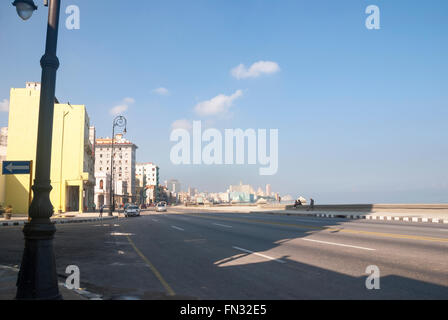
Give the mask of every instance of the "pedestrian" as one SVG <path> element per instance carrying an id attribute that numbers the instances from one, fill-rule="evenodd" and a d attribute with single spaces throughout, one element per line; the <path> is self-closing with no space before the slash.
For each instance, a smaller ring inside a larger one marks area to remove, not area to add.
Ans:
<path id="1" fill-rule="evenodd" d="M 310 201 L 310 205 L 308 209 L 308 211 L 312 211 L 314 210 L 314 206 L 315 202 L 313 198 L 311 198 Z"/>
<path id="2" fill-rule="evenodd" d="M 102 218 L 103 215 L 104 205 L 101 205 L 100 208 L 100 216 L 98 217 Z"/>

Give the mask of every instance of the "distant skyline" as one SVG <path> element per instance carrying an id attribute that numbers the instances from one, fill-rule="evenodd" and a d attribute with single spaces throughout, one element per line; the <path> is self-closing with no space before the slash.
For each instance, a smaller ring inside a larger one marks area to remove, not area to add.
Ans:
<path id="1" fill-rule="evenodd" d="M 97 137 L 111 137 L 113 116 L 124 115 L 128 120 L 127 139 L 138 145 L 137 162 L 155 162 L 160 168 L 160 181 L 178 179 L 183 185 L 216 192 L 241 181 L 254 186 L 271 185 L 279 194 L 316 199 L 316 203 L 448 203 L 448 131 L 446 125 L 448 118 L 448 46 L 447 1 L 363 0 L 331 1 L 268 0 L 184 1 L 180 0 L 140 1 L 137 6 L 121 1 L 104 1 L 71 0 L 62 6 L 58 53 L 61 65 L 58 71 L 56 94 L 60 101 L 86 105 L 92 124 L 97 128 Z M 176 165 L 170 162 L 170 132 L 177 127 L 191 130 L 193 121 L 201 121 L 206 128 L 227 129 L 279 129 L 279 166 L 276 176 L 259 176 L 259 165 Z M 37 1 L 39 8 L 29 21 L 19 20 L 10 0 L 0 4 L 0 99 L 0 127 L 8 126 L 9 89 L 25 87 L 25 81 L 40 81 L 41 70 L 39 61 L 44 51 L 47 10 Z M 381 29 L 369 31 L 365 25 L 367 5 L 376 4 L 381 10 Z M 65 29 L 65 8 L 68 4 L 80 7 L 80 30 Z"/>

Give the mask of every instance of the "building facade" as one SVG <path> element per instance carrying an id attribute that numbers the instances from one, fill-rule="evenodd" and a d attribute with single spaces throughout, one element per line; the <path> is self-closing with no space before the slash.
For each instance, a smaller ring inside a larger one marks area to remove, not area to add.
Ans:
<path id="1" fill-rule="evenodd" d="M 97 172 L 99 173 L 95 173 L 96 185 L 95 184 L 94 195 L 94 200 L 96 208 L 96 209 L 100 209 L 102 205 L 109 205 L 110 203 L 110 174 L 102 172 Z"/>
<path id="2" fill-rule="evenodd" d="M 138 163 L 136 166 L 136 178 L 139 183 L 139 187 L 141 191 L 141 203 L 149 204 L 157 202 L 158 200 L 160 190 L 159 185 L 159 168 L 156 164 L 152 163 Z"/>
<path id="3" fill-rule="evenodd" d="M 135 202 L 136 198 L 136 151 L 138 147 L 133 143 L 125 139 L 122 134 L 117 134 L 113 142 L 113 148 L 114 152 L 113 159 L 113 182 L 116 187 L 118 182 L 126 182 L 121 184 L 113 191 L 115 199 L 118 205 L 130 202 Z M 112 138 L 100 138 L 96 139 L 95 152 L 95 174 L 111 174 Z"/>
<path id="4" fill-rule="evenodd" d="M 95 186 L 93 148 L 89 140 L 90 120 L 84 105 L 60 104 L 56 99 L 54 109 L 53 132 L 51 167 L 51 184 L 53 189 L 50 194 L 50 198 L 56 212 L 68 212 L 72 211 L 83 212 L 94 210 L 94 184 Z M 35 172 L 35 164 L 40 94 L 40 84 L 35 82 L 28 82 L 25 88 L 11 89 L 10 98 L 7 156 L 7 161 L 33 161 L 33 172 Z M 6 176 L 6 187 L 5 204 L 13 206 L 13 213 L 27 213 L 29 204 L 29 175 Z"/>

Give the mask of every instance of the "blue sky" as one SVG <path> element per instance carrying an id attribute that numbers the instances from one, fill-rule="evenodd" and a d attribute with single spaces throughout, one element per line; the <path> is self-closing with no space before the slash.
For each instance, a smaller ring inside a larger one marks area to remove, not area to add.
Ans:
<path id="1" fill-rule="evenodd" d="M 318 202 L 448 202 L 448 133 L 446 126 L 448 115 L 448 25 L 446 21 L 448 1 L 319 0 L 315 1 L 220 0 L 107 1 L 67 0 L 62 5 L 61 26 L 58 53 L 61 63 L 58 73 L 57 96 L 60 101 L 86 105 L 92 122 L 97 128 L 98 136 L 111 136 L 112 108 L 125 104 L 129 107 L 123 114 L 129 119 L 128 138 L 138 145 L 137 161 L 151 161 L 160 165 L 162 179 L 177 178 L 184 184 L 210 191 L 219 191 L 242 180 L 255 186 L 270 183 L 275 191 L 294 196 L 314 197 Z M 259 177 L 258 166 L 173 166 L 168 158 L 173 144 L 168 138 L 175 120 L 201 120 L 209 126 L 222 130 L 226 128 L 279 129 L 279 170 L 275 176 Z M 47 11 L 38 0 L 39 9 L 28 22 L 21 21 L 8 1 L 2 1 L 0 8 L 0 102 L 9 99 L 10 87 L 23 87 L 26 81 L 41 81 L 39 61 L 44 49 Z M 195 105 L 221 95 L 229 97 L 240 90 L 243 94 L 232 101 L 227 112 L 206 116 L 195 113 Z M 280 69 L 256 77 L 237 79 L 230 72 L 241 63 L 248 67 L 259 61 L 275 62 Z M 79 6 L 81 15 L 81 30 L 66 30 L 64 9 L 71 4 Z M 369 30 L 365 27 L 366 7 L 373 4 L 381 9 L 381 30 Z M 7 112 L 0 112 L 0 126 L 7 126 Z M 161 95 L 154 92 L 158 88 L 166 88 L 169 94 Z"/>

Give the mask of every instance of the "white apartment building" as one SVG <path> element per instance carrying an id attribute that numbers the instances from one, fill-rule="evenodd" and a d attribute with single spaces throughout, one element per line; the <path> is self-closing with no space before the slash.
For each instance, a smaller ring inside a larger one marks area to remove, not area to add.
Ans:
<path id="1" fill-rule="evenodd" d="M 157 201 L 158 197 L 159 187 L 158 189 L 159 183 L 159 167 L 155 164 L 150 162 L 148 163 L 138 163 L 136 166 L 136 179 L 138 180 L 140 188 L 144 188 L 146 201 L 147 204 L 152 203 Z"/>
<path id="2" fill-rule="evenodd" d="M 144 180 L 146 184 L 146 186 L 158 186 L 159 184 L 159 168 L 156 164 L 152 163 L 137 163 L 136 166 L 136 176 L 142 184 Z"/>
<path id="3" fill-rule="evenodd" d="M 114 190 L 115 200 L 120 199 L 120 203 L 134 202 L 136 197 L 136 151 L 138 147 L 133 143 L 125 139 L 122 134 L 117 134 L 113 142 L 113 149 L 114 153 L 113 158 L 113 180 L 115 185 L 120 182 L 126 182 L 118 185 L 120 186 Z M 112 138 L 101 138 L 96 139 L 95 152 L 95 174 L 97 177 L 100 173 L 111 174 L 112 164 Z M 124 188 L 121 186 L 127 186 Z"/>

